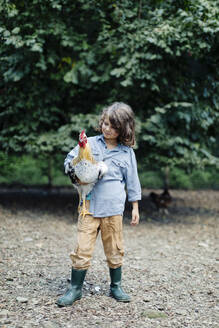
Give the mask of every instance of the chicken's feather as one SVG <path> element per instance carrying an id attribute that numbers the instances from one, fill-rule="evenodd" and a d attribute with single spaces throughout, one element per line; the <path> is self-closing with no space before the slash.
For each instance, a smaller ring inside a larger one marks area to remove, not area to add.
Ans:
<path id="1" fill-rule="evenodd" d="M 91 149 L 89 142 L 87 142 L 85 148 L 81 147 L 79 147 L 79 149 L 78 156 L 74 159 L 73 160 L 73 166 L 76 166 L 81 160 L 85 160 L 89 161 L 94 164 L 96 164 L 97 163 L 93 157 Z"/>
<path id="2" fill-rule="evenodd" d="M 75 168 L 75 173 L 79 180 L 84 183 L 91 183 L 98 180 L 99 173 L 100 169 L 97 162 L 94 165 L 92 162 L 83 159 L 75 165 L 74 170 Z"/>
<path id="3" fill-rule="evenodd" d="M 81 212 L 80 212 L 83 217 L 87 214 L 92 214 L 87 212 L 85 206 L 85 201 L 86 197 L 92 190 L 96 182 L 103 177 L 103 176 L 108 170 L 108 169 L 105 163 L 100 161 L 98 162 L 95 160 L 92 154 L 91 148 L 87 139 L 87 137 L 84 131 L 82 131 L 79 137 L 79 151 L 77 157 L 74 158 L 69 165 L 70 170 L 67 171 L 71 179 L 73 185 L 77 190 L 80 196 L 80 200 L 82 200 L 83 204 Z"/>

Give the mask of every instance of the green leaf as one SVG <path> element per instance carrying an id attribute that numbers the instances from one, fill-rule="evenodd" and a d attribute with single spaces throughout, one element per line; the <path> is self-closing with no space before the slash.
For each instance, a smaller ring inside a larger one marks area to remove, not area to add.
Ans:
<path id="1" fill-rule="evenodd" d="M 124 75 L 125 73 L 125 69 L 123 68 L 116 68 L 111 71 L 111 75 L 114 76 L 119 77 Z"/>
<path id="2" fill-rule="evenodd" d="M 17 27 L 12 30 L 12 34 L 18 34 L 20 31 L 20 27 Z"/>
<path id="3" fill-rule="evenodd" d="M 43 52 L 43 50 L 41 44 L 37 43 L 35 43 L 31 48 L 32 51 L 37 52 Z"/>
<path id="4" fill-rule="evenodd" d="M 73 69 L 65 74 L 64 79 L 65 82 L 70 83 L 70 82 L 74 84 L 78 84 L 78 76 L 77 72 L 73 67 Z"/>

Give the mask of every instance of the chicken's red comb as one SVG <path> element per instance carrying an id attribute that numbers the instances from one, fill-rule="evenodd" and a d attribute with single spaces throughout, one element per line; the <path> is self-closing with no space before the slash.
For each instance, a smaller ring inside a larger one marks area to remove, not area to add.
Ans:
<path id="1" fill-rule="evenodd" d="M 82 132 L 81 132 L 79 137 L 82 138 L 84 137 L 85 131 L 86 130 L 82 130 Z"/>
<path id="2" fill-rule="evenodd" d="M 85 148 L 87 141 L 87 137 L 85 133 L 85 129 L 84 131 L 83 129 L 79 136 L 79 146 Z"/>

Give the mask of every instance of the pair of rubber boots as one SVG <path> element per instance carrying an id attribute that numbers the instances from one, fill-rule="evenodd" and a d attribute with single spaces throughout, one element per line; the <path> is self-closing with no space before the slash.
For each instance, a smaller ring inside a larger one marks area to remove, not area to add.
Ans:
<path id="1" fill-rule="evenodd" d="M 81 299 L 82 295 L 82 290 L 83 284 L 87 270 L 77 270 L 73 268 L 72 269 L 70 286 L 69 288 L 64 295 L 57 300 L 57 305 L 62 306 L 69 306 L 73 304 L 77 300 Z M 114 269 L 110 268 L 110 275 L 111 279 L 110 290 L 110 295 L 118 301 L 123 302 L 130 302 L 130 297 L 123 290 L 121 286 L 121 280 L 122 272 L 121 267 Z"/>

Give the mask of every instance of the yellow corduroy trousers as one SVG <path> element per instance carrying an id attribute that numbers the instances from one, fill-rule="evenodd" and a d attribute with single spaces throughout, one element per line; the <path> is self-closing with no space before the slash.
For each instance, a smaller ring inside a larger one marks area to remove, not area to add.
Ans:
<path id="1" fill-rule="evenodd" d="M 122 223 L 123 217 L 119 215 L 101 218 L 95 218 L 90 215 L 86 215 L 84 218 L 80 217 L 78 218 L 77 235 L 77 244 L 74 251 L 70 255 L 72 262 L 73 269 L 84 270 L 89 268 L 95 244 L 99 231 L 101 231 L 101 236 L 105 254 L 107 261 L 109 267 L 114 269 L 121 266 L 124 254 Z"/>

